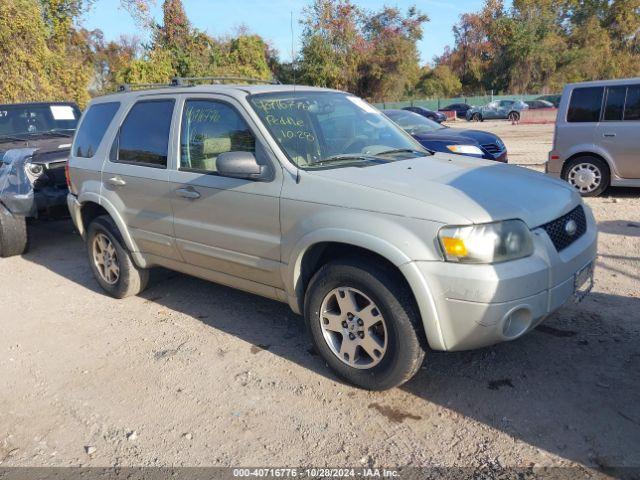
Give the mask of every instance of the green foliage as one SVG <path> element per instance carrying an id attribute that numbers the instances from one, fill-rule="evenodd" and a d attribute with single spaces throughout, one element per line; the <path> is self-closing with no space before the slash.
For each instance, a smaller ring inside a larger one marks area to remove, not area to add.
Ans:
<path id="1" fill-rule="evenodd" d="M 413 96 L 417 96 L 429 98 L 444 97 L 454 97 L 460 94 L 462 88 L 462 84 L 460 80 L 451 70 L 447 65 L 440 65 L 431 70 L 427 67 L 424 67 L 421 72 L 420 78 L 413 92 Z"/>
<path id="2" fill-rule="evenodd" d="M 315 0 L 304 12 L 301 56 L 299 61 L 300 77 L 304 83 L 350 91 L 373 100 L 402 98 L 412 89 L 419 76 L 418 57 L 416 42 L 422 38 L 422 24 L 429 19 L 414 8 L 410 8 L 404 16 L 397 8 L 385 7 L 378 12 L 365 12 L 347 0 Z"/>
<path id="3" fill-rule="evenodd" d="M 17 102 L 31 100 L 43 100 L 53 94 L 53 90 L 50 80 L 49 64 L 51 55 L 46 42 L 46 32 L 39 5 L 31 0 L 1 0 L 0 5 L 0 19 L 11 19 L 11 21 L 3 21 L 0 30 L 0 63 L 2 67 L 2 73 L 0 77 L 0 102 Z"/>
<path id="4" fill-rule="evenodd" d="M 640 72 L 640 0 L 514 0 L 512 8 L 507 10 L 501 0 L 487 0 L 481 11 L 464 15 L 454 29 L 456 43 L 454 48 L 438 59 L 438 64 L 448 66 L 461 79 L 465 93 L 493 90 L 497 92 L 559 91 L 566 82 L 634 76 Z"/>

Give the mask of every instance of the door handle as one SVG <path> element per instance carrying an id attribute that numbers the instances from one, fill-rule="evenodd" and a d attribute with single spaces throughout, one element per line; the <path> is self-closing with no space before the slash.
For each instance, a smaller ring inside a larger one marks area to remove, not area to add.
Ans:
<path id="1" fill-rule="evenodd" d="M 192 187 L 188 187 L 184 188 L 180 188 L 175 190 L 175 192 L 178 196 L 189 199 L 197 199 L 201 197 L 201 194 Z"/>
<path id="2" fill-rule="evenodd" d="M 121 178 L 122 177 L 117 176 L 115 177 L 109 178 L 107 181 L 107 183 L 113 186 L 122 186 L 126 185 L 126 181 Z"/>
<path id="3" fill-rule="evenodd" d="M 616 136 L 616 134 L 614 133 L 604 133 L 603 136 L 608 138 L 612 138 Z"/>

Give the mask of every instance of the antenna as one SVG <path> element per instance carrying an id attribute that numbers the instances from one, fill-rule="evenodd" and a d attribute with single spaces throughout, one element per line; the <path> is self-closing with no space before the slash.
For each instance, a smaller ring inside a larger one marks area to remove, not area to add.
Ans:
<path id="1" fill-rule="evenodd" d="M 293 9 L 290 12 L 290 19 L 291 41 L 291 62 L 293 74 L 293 92 L 295 98 L 296 88 L 296 63 L 295 50 L 294 29 L 293 24 L 294 26 L 293 15 Z M 300 169 L 301 168 L 297 168 L 296 171 L 296 179 L 295 177 L 296 184 L 299 184 L 301 180 Z"/>
<path id="2" fill-rule="evenodd" d="M 293 23 L 294 25 L 293 16 L 293 10 L 290 10 L 290 19 L 291 41 L 291 56 L 292 62 L 293 78 L 293 82 L 294 92 L 295 94 L 296 80 L 296 69 L 297 67 L 296 62 L 295 49 L 294 30 Z"/>

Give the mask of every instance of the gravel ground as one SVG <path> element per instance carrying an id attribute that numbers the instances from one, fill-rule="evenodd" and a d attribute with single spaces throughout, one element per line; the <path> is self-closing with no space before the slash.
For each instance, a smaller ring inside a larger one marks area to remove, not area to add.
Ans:
<path id="1" fill-rule="evenodd" d="M 32 224 L 32 250 L 22 257 L 0 260 L 0 466 L 167 466 L 256 465 L 279 466 L 462 466 L 485 471 L 506 466 L 570 466 L 585 472 L 607 472 L 615 476 L 617 467 L 640 465 L 640 191 L 617 189 L 590 201 L 601 228 L 595 290 L 582 304 L 565 306 L 536 330 L 518 341 L 470 352 L 452 353 L 430 352 L 420 373 L 404 387 L 381 393 L 364 392 L 339 382 L 309 347 L 301 320 L 285 305 L 165 270 L 154 272 L 150 286 L 141 296 L 118 301 L 103 295 L 90 274 L 83 245 L 68 220 Z M 510 162 L 533 165 L 543 163 L 552 138 L 552 126 L 512 126 L 505 122 L 486 122 L 476 126 L 499 133 L 510 148 Z"/>

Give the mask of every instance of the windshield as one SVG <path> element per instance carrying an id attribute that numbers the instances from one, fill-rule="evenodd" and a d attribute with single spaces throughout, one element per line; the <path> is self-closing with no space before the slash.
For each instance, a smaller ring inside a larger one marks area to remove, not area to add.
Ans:
<path id="1" fill-rule="evenodd" d="M 53 104 L 17 104 L 13 105 L 0 105 L 0 138 L 7 137 L 20 137 L 51 132 L 58 132 L 72 134 L 80 117 L 80 112 L 75 105 Z"/>
<path id="2" fill-rule="evenodd" d="M 415 113 L 407 111 L 384 111 L 385 114 L 411 135 L 430 133 L 440 130 L 446 129 L 447 127 L 441 125 L 436 122 Z"/>
<path id="3" fill-rule="evenodd" d="M 303 91 L 297 92 L 284 92 L 250 95 L 249 102 L 266 127 L 292 162 L 301 169 L 335 168 L 342 166 L 367 166 L 430 154 L 424 148 L 399 128 L 379 111 L 360 98 L 343 93 L 324 91 Z"/>

